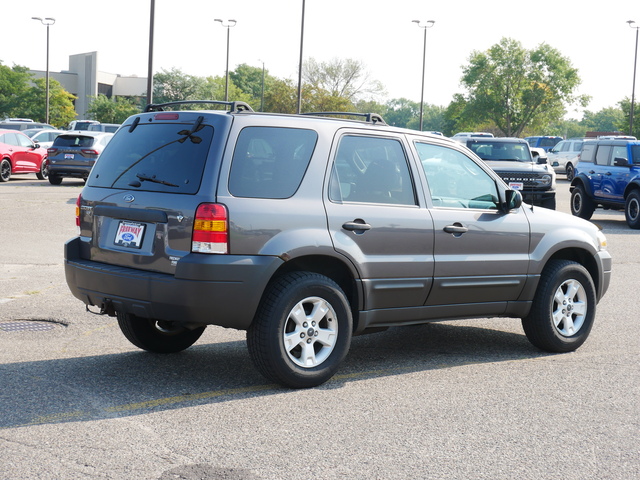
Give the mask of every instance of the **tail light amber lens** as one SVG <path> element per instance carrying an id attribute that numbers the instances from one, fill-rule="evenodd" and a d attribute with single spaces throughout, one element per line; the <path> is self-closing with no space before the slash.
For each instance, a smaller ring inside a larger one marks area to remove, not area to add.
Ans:
<path id="1" fill-rule="evenodd" d="M 228 217 L 226 206 L 220 204 L 206 203 L 198 206 L 194 222 L 192 241 L 192 252 L 200 253 L 219 254 L 225 254 L 229 253 Z"/>

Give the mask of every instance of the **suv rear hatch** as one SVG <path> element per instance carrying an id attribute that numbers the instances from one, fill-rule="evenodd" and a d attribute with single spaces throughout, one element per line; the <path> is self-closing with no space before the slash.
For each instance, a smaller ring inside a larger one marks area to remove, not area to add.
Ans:
<path id="1" fill-rule="evenodd" d="M 129 119 L 112 139 L 96 163 L 78 201 L 78 224 L 82 241 L 81 258 L 159 273 L 174 273 L 177 261 L 192 251 L 192 236 L 196 211 L 201 203 L 214 202 L 219 166 L 232 117 L 226 113 L 178 112 L 158 112 L 138 115 Z"/>

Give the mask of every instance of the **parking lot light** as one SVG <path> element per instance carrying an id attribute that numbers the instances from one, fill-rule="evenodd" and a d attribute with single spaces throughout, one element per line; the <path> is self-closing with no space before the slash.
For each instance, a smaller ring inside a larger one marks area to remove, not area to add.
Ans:
<path id="1" fill-rule="evenodd" d="M 421 89 L 420 112 L 419 130 L 422 131 L 423 129 L 423 120 L 424 98 L 425 71 L 426 61 L 426 37 L 427 29 L 433 27 L 436 22 L 433 20 L 428 20 L 423 26 L 420 20 L 413 20 L 412 23 L 416 23 L 418 27 L 422 28 L 424 32 L 423 49 L 423 55 L 422 76 Z"/>
<path id="2" fill-rule="evenodd" d="M 637 67 L 638 43 L 638 33 L 640 29 L 640 25 L 636 25 L 636 21 L 632 20 L 627 21 L 630 27 L 636 30 L 635 43 L 634 63 L 633 78 L 632 92 L 630 114 L 630 120 L 629 135 L 633 135 L 634 106 L 635 100 L 636 69 Z"/>
<path id="3" fill-rule="evenodd" d="M 236 25 L 237 21 L 232 19 L 227 20 L 226 23 L 221 19 L 214 19 L 215 22 L 219 22 L 223 27 L 227 28 L 226 56 L 226 70 L 225 93 L 225 101 L 228 101 L 228 96 L 229 74 L 229 50 L 230 32 L 230 28 Z"/>
<path id="4" fill-rule="evenodd" d="M 46 88 L 46 108 L 45 123 L 49 123 L 49 84 L 49 27 L 55 23 L 55 19 L 50 17 L 40 18 L 42 17 L 32 17 L 32 19 L 37 20 L 47 27 L 46 30 Z"/>

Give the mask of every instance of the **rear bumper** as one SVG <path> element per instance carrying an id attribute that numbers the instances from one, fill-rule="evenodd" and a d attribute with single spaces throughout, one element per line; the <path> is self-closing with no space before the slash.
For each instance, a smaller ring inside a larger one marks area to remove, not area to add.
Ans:
<path id="1" fill-rule="evenodd" d="M 103 307 L 145 318 L 201 324 L 210 324 L 243 330 L 247 329 L 251 323 L 266 285 L 279 266 L 283 263 L 279 257 L 189 254 L 179 261 L 174 275 L 146 271 L 96 262 L 80 258 L 80 237 L 68 241 L 65 245 L 65 274 L 67 283 L 73 295 L 88 305 Z"/>
<path id="2" fill-rule="evenodd" d="M 78 166 L 58 165 L 49 163 L 49 175 L 53 175 L 61 177 L 87 178 L 91 171 L 93 165 L 83 166 Z"/>

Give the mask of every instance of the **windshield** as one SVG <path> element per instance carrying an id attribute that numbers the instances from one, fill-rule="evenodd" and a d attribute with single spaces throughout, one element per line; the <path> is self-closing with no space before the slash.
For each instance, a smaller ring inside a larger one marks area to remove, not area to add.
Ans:
<path id="1" fill-rule="evenodd" d="M 483 160 L 498 161 L 511 161 L 532 162 L 531 154 L 527 143 L 511 143 L 503 142 L 481 141 L 469 142 L 469 148 Z"/>
<path id="2" fill-rule="evenodd" d="M 214 131 L 213 127 L 199 124 L 193 132 L 194 125 L 184 124 L 156 124 L 139 124 L 134 129 L 124 128 L 118 131 L 97 161 L 89 178 L 88 185 L 95 187 L 131 189 L 143 191 L 156 191 L 188 194 L 192 194 L 198 191 Z"/>

